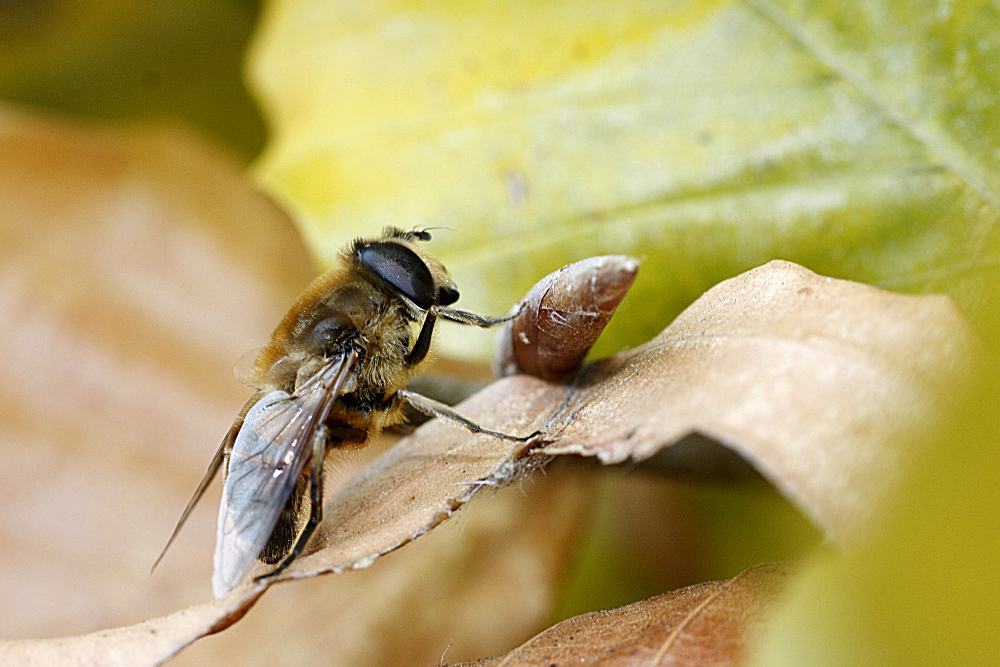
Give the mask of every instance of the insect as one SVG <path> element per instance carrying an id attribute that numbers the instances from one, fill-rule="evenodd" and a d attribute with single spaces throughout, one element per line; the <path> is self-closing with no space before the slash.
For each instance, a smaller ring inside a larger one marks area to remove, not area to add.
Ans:
<path id="1" fill-rule="evenodd" d="M 311 283 L 287 313 L 241 378 L 256 390 L 230 428 L 165 547 L 164 554 L 220 468 L 224 477 L 212 582 L 215 597 L 223 596 L 245 577 L 257 559 L 275 567 L 265 577 L 276 575 L 299 556 L 322 518 L 324 460 L 338 448 L 362 446 L 387 427 L 403 422 L 403 402 L 422 413 L 451 420 L 471 431 L 520 442 L 531 440 L 482 428 L 444 404 L 404 389 L 425 363 L 437 318 L 488 328 L 517 317 L 518 312 L 494 319 L 451 308 L 460 296 L 443 265 L 420 246 L 432 237 L 426 230 L 405 231 L 389 227 L 378 237 L 356 240 L 341 253 L 341 266 L 322 275 Z"/>

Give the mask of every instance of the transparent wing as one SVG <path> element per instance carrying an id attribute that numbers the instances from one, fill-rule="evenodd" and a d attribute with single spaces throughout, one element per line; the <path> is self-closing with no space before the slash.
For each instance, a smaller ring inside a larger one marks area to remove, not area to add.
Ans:
<path id="1" fill-rule="evenodd" d="M 241 581 L 267 542 L 312 450 L 312 436 L 325 419 L 353 369 L 355 355 L 332 358 L 315 376 L 292 395 L 278 390 L 265 395 L 248 412 L 232 447 L 219 513 L 212 585 L 215 597 L 224 595 Z"/>

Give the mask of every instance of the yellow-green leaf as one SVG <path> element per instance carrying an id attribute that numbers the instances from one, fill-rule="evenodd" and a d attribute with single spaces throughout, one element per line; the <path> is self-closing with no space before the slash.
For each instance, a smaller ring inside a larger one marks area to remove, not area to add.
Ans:
<path id="1" fill-rule="evenodd" d="M 705 1 L 383 2 L 362 4 L 324 0 L 272 2 L 249 61 L 250 77 L 276 132 L 257 169 L 261 184 L 292 210 L 316 255 L 330 263 L 346 240 L 386 225 L 451 227 L 437 233 L 434 246 L 462 289 L 462 307 L 501 314 L 541 276 L 570 261 L 597 254 L 629 254 L 643 259 L 643 272 L 595 352 L 600 354 L 645 341 L 712 284 L 773 258 L 790 259 L 818 272 L 906 291 L 947 291 L 977 320 L 994 317 L 997 303 L 984 302 L 983 285 L 997 277 L 996 222 L 1000 207 L 1000 129 L 998 100 L 1000 17 L 991 3 Z M 448 354 L 485 355 L 487 338 L 452 326 L 441 336 Z"/>

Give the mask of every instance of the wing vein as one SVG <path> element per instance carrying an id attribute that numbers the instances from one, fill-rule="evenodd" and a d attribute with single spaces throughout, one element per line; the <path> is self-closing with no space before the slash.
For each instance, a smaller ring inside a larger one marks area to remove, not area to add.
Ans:
<path id="1" fill-rule="evenodd" d="M 249 411 L 232 447 L 219 515 L 213 577 L 213 591 L 217 598 L 229 591 L 244 577 L 267 543 L 289 498 L 312 452 L 310 440 L 318 425 L 325 421 L 345 382 L 353 371 L 356 355 L 352 353 L 330 359 L 317 373 L 294 393 L 274 391 L 260 399 Z"/>

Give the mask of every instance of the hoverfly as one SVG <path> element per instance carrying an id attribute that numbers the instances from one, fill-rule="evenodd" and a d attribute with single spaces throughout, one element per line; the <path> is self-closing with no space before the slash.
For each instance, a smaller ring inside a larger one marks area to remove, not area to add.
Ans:
<path id="1" fill-rule="evenodd" d="M 402 423 L 404 401 L 423 414 L 451 419 L 471 431 L 522 442 L 530 439 L 487 430 L 456 413 L 448 406 L 405 389 L 409 381 L 419 373 L 429 351 L 436 318 L 487 328 L 515 318 L 520 311 L 495 319 L 449 308 L 460 297 L 444 266 L 419 245 L 431 239 L 429 231 L 406 231 L 389 227 L 378 237 L 356 240 L 341 253 L 341 266 L 316 278 L 291 307 L 241 379 L 256 390 L 233 423 L 181 517 L 164 550 L 164 554 L 219 469 L 223 471 L 224 484 L 219 516 L 212 583 L 214 596 L 223 596 L 245 577 L 257 559 L 275 567 L 265 577 L 281 572 L 301 553 L 322 518 L 324 460 L 337 448 L 363 445 L 387 427 Z M 421 323 L 415 341 L 411 338 L 417 321 Z M 308 517 L 301 523 L 308 497 Z"/>

